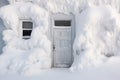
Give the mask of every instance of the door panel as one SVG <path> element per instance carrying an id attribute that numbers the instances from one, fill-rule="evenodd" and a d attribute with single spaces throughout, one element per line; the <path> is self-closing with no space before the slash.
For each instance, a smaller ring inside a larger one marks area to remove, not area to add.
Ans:
<path id="1" fill-rule="evenodd" d="M 53 52 L 54 54 L 53 58 L 54 56 L 54 67 L 69 67 L 72 63 L 72 41 L 71 32 L 71 28 L 53 28 L 53 43 L 54 47 L 55 47 Z"/>

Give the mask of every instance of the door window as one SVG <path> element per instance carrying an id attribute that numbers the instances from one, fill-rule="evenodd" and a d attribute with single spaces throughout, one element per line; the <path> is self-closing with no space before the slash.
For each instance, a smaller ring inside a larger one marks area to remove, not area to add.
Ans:
<path id="1" fill-rule="evenodd" d="M 66 27 L 64 26 L 69 27 L 71 26 L 71 20 L 55 20 L 55 26 L 61 26 Z"/>

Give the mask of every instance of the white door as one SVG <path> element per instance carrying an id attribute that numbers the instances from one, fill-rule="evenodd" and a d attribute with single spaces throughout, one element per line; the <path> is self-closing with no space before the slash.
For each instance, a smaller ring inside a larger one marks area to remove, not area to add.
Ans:
<path id="1" fill-rule="evenodd" d="M 71 66 L 73 57 L 72 52 L 73 51 L 72 48 L 72 20 L 67 19 L 69 20 L 56 19 L 58 20 L 54 20 L 53 29 L 53 65 L 54 67 L 63 68 L 69 67 Z"/>

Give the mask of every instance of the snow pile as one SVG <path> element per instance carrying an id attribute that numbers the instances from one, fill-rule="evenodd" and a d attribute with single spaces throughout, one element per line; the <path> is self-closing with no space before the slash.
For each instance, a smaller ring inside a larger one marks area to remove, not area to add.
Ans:
<path id="1" fill-rule="evenodd" d="M 107 57 L 116 56 L 114 55 L 119 55 L 120 49 L 120 25 L 119 20 L 120 22 L 120 15 L 114 10 L 109 6 L 101 6 L 97 7 L 95 6 L 91 6 L 85 10 L 80 14 L 76 15 L 76 36 L 74 44 L 74 60 L 75 58 L 72 68 L 71 66 L 71 70 L 78 69 L 87 68 L 92 66 L 98 66 L 105 61 L 106 61 Z"/>
<path id="2" fill-rule="evenodd" d="M 6 27 L 6 30 L 4 30 L 3 35 L 3 40 L 5 41 L 6 45 L 3 49 L 3 53 L 0 57 L 0 69 L 7 69 L 20 72 L 21 73 L 27 75 L 31 75 L 36 72 L 44 68 L 50 68 L 51 66 L 51 43 L 49 39 L 48 39 L 46 35 L 46 31 L 47 31 L 49 27 L 48 26 L 48 16 L 49 16 L 48 12 L 36 5 L 31 3 L 16 3 L 18 4 L 10 5 L 6 6 L 1 8 L 0 11 L 0 16 L 3 20 Z M 34 27 L 31 35 L 31 39 L 26 40 L 22 39 L 20 35 L 21 35 L 19 31 L 19 27 L 21 27 L 19 21 L 20 23 L 20 19 L 32 19 L 32 20 L 34 23 Z"/>

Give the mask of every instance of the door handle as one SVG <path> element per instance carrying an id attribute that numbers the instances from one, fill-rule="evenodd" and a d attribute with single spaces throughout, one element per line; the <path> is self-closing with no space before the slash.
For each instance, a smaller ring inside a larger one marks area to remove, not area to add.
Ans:
<path id="1" fill-rule="evenodd" d="M 53 50 L 55 50 L 55 45 L 53 45 Z"/>

